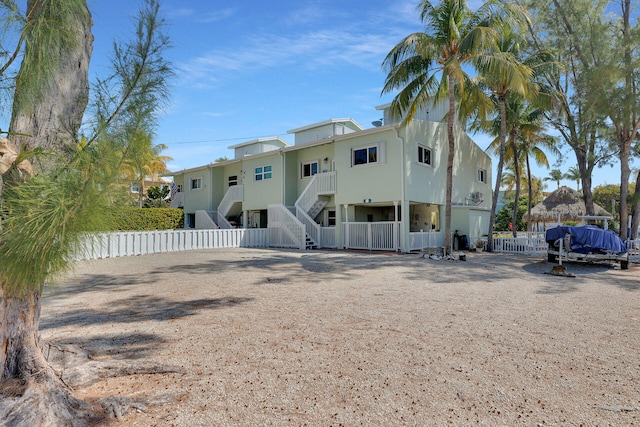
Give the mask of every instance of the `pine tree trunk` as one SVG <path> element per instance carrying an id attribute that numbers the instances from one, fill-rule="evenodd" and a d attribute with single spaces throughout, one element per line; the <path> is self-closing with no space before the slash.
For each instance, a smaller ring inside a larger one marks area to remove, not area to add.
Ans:
<path id="1" fill-rule="evenodd" d="M 45 360 L 38 345 L 38 328 L 40 311 L 39 294 L 33 293 L 23 298 L 7 297 L 3 292 L 0 301 L 0 338 L 2 345 L 0 355 L 0 393 L 4 396 L 0 405 L 0 418 L 5 425 L 26 426 L 56 426 L 60 425 L 77 426 L 85 425 L 91 414 L 91 406 L 73 397 L 68 389 Z"/>
<path id="2" fill-rule="evenodd" d="M 25 51 L 25 57 L 36 56 L 27 68 L 27 61 L 23 60 L 17 79 L 10 129 L 12 132 L 25 134 L 30 136 L 10 136 L 10 140 L 19 148 L 25 146 L 30 149 L 38 147 L 60 154 L 67 148 L 74 148 L 77 142 L 78 133 L 88 101 L 89 90 L 88 69 L 92 53 L 93 39 L 91 32 L 92 18 L 84 0 L 29 0 L 27 4 L 28 20 L 33 21 L 48 13 L 48 5 L 55 9 L 58 2 L 75 1 L 78 9 L 71 22 L 59 23 L 74 29 L 76 42 L 72 48 L 57 52 L 49 52 L 49 56 L 37 55 L 39 39 L 31 40 Z M 51 71 L 45 78 L 37 81 L 41 93 L 34 100 L 30 86 L 34 81 L 31 74 L 34 68 Z M 50 156 L 35 160 L 43 167 L 42 161 Z"/>
<path id="3" fill-rule="evenodd" d="M 60 155 L 77 143 L 78 133 L 88 100 L 88 67 L 92 51 L 91 16 L 84 0 L 28 0 L 27 5 L 28 23 L 36 26 L 28 34 L 21 67 L 17 76 L 10 131 L 27 135 L 9 137 L 16 147 L 41 148 Z M 38 333 L 41 283 L 33 283 L 29 289 L 22 289 L 21 295 L 7 294 L 7 284 L 2 283 L 0 298 L 0 370 L 0 390 L 5 398 L 0 400 L 0 418 L 6 425 L 27 426 L 86 426 L 88 405 L 73 397 L 69 390 L 45 360 L 38 345 Z M 60 26 L 73 29 L 75 41 L 56 51 L 42 51 L 52 33 L 47 26 L 37 27 L 42 17 L 47 21 L 56 20 Z M 64 15 L 67 21 L 61 22 L 58 14 L 62 6 L 74 8 L 74 13 Z M 45 156 L 43 161 L 35 163 L 35 174 L 49 166 L 45 162 L 53 156 Z"/>

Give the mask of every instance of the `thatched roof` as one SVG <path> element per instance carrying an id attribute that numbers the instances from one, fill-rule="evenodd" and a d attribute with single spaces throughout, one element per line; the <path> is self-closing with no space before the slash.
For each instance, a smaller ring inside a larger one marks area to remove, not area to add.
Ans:
<path id="1" fill-rule="evenodd" d="M 531 208 L 531 220 L 543 222 L 557 221 L 560 213 L 560 221 L 580 221 L 579 217 L 586 214 L 586 207 L 583 199 L 580 193 L 566 186 L 563 186 L 558 189 L 546 197 L 543 201 Z M 602 216 L 611 216 L 610 213 L 600 206 L 594 203 L 595 215 Z M 525 213 L 523 220 L 529 223 L 528 215 Z"/>

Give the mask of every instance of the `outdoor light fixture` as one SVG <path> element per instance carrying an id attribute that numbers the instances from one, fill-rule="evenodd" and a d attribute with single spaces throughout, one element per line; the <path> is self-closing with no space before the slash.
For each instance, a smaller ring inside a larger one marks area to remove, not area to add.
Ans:
<path id="1" fill-rule="evenodd" d="M 368 199 L 364 199 L 363 202 L 364 203 L 371 203 L 372 200 L 369 198 Z"/>

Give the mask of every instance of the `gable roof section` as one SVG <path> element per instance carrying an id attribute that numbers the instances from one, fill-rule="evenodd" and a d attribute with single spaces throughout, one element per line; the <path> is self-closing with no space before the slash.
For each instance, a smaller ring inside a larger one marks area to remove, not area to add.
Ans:
<path id="1" fill-rule="evenodd" d="M 259 138 L 244 142 L 233 145 L 226 147 L 229 149 L 233 149 L 240 148 L 251 145 L 256 144 L 263 143 L 267 142 L 275 145 L 279 145 L 282 148 L 290 146 L 288 143 L 279 137 L 275 136 L 273 137 L 269 137 Z"/>
<path id="2" fill-rule="evenodd" d="M 320 122 L 315 123 L 287 131 L 287 133 L 292 134 L 298 133 L 310 130 L 324 126 L 332 124 L 342 124 L 355 132 L 364 130 L 365 129 L 352 118 L 338 118 L 336 119 L 331 119 Z"/>

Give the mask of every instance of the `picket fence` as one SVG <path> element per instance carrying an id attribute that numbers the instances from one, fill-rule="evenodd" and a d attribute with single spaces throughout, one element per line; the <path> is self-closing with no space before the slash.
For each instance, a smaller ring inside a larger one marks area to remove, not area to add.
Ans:
<path id="1" fill-rule="evenodd" d="M 514 238 L 494 237 L 493 242 L 494 248 L 494 252 L 499 253 L 504 253 L 537 256 L 546 257 L 547 253 L 548 245 L 544 237 L 520 237 Z M 627 240 L 626 244 L 629 255 L 629 261 L 633 263 L 640 263 L 640 239 L 636 240 Z"/>
<path id="2" fill-rule="evenodd" d="M 267 229 L 212 229 L 210 230 L 173 230 L 120 232 L 87 234 L 75 252 L 75 260 L 89 260 L 170 252 L 204 249 L 214 249 L 248 247 L 268 247 Z"/>
<path id="3" fill-rule="evenodd" d="M 74 252 L 76 260 L 89 260 L 170 252 L 206 249 L 217 249 L 247 247 L 269 247 L 269 238 L 268 229 L 228 229 L 194 230 L 137 231 L 87 234 Z M 547 244 L 544 238 L 536 237 L 520 237 L 516 238 L 494 237 L 494 252 L 499 253 L 515 254 L 545 257 L 547 252 Z M 627 241 L 630 262 L 640 263 L 640 239 Z M 441 238 L 441 233 L 429 233 L 428 237 Z M 368 243 L 365 248 L 372 249 Z M 387 240 L 395 241 L 395 237 Z M 425 246 L 423 242 L 420 246 Z"/>

